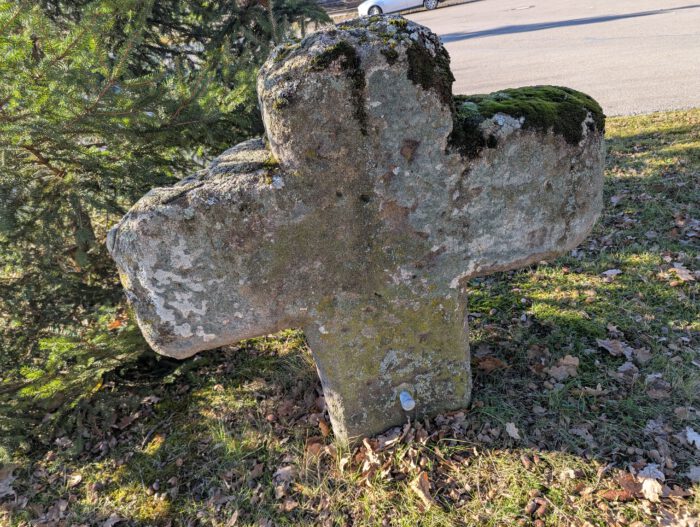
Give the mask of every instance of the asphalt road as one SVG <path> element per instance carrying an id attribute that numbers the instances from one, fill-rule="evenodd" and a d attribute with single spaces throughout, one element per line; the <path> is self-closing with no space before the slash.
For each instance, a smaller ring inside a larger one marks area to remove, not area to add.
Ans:
<path id="1" fill-rule="evenodd" d="M 700 106 L 700 5 L 680 0 L 483 0 L 475 2 L 411 14 L 406 17 L 430 28 L 440 36 L 450 53 L 455 77 L 454 93 L 469 94 L 490 92 L 509 87 L 543 84 L 568 86 L 587 93 L 599 101 L 607 115 L 630 114 Z"/>

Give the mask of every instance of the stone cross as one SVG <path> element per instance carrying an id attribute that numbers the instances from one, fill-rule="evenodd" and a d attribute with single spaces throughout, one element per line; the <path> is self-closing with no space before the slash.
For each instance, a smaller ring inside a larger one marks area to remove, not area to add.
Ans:
<path id="1" fill-rule="evenodd" d="M 336 437 L 345 443 L 401 423 L 410 415 L 418 416 L 467 407 L 472 393 L 465 298 L 459 289 L 472 277 L 525 266 L 570 251 L 589 233 L 601 209 L 604 115 L 592 98 L 568 88 L 530 87 L 473 97 L 452 96 L 449 56 L 434 33 L 400 17 L 372 17 L 353 21 L 276 48 L 259 73 L 258 90 L 267 138 L 246 141 L 221 154 L 207 170 L 168 188 L 156 188 L 143 197 L 109 233 L 108 244 L 144 336 L 156 352 L 178 358 L 292 327 L 303 328 L 316 363 Z"/>

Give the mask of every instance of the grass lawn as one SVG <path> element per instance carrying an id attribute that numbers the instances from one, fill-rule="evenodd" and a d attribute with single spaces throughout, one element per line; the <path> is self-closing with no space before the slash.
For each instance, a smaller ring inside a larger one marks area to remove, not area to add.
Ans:
<path id="1" fill-rule="evenodd" d="M 474 374 L 474 404 L 463 412 L 411 423 L 348 452 L 335 448 L 316 374 L 302 335 L 295 331 L 200 355 L 183 363 L 147 356 L 107 375 L 93 396 L 60 418 L 55 436 L 42 440 L 30 431 L 18 449 L 0 448 L 0 525 L 186 525 L 243 526 L 304 525 L 402 526 L 621 525 L 700 525 L 700 474 L 700 400 L 700 110 L 608 119 L 605 210 L 592 235 L 571 255 L 555 262 L 473 281 L 469 286 Z"/>

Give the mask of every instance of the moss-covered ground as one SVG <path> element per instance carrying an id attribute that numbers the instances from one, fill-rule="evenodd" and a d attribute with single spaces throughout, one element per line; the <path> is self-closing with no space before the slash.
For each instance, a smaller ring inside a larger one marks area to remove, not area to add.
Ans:
<path id="1" fill-rule="evenodd" d="M 301 334 L 292 331 L 178 362 L 146 356 L 130 360 L 95 384 L 94 393 L 56 421 L 51 420 L 57 409 L 47 409 L 47 420 L 56 424 L 51 436 L 28 428 L 19 442 L 0 442 L 0 525 L 211 525 L 215 526 L 328 525 L 378 526 L 513 525 L 609 526 L 688 525 L 700 515 L 700 486 L 687 476 L 700 462 L 700 448 L 689 441 L 688 429 L 700 432 L 700 187 L 700 110 L 608 119 L 608 153 L 604 212 L 592 235 L 575 253 L 549 264 L 476 280 L 469 285 L 474 372 L 474 403 L 466 412 L 409 425 L 400 441 L 381 450 L 386 441 L 371 441 L 350 453 L 334 448 L 315 371 Z M 631 473 L 646 470 L 648 474 L 663 474 L 658 501 L 649 482 L 646 495 Z"/>

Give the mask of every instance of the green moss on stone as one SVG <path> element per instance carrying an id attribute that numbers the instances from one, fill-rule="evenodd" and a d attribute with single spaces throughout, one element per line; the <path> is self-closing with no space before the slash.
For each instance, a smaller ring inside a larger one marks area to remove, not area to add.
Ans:
<path id="1" fill-rule="evenodd" d="M 342 59 L 341 66 L 344 69 L 353 69 L 359 66 L 359 59 L 353 45 L 346 41 L 342 40 L 330 46 L 312 59 L 311 64 L 312 71 L 322 71 L 328 68 L 335 61 Z"/>
<path id="2" fill-rule="evenodd" d="M 279 163 L 278 159 L 273 155 L 275 154 L 270 153 L 270 154 L 265 160 L 263 163 L 263 167 L 270 169 L 274 169 L 279 167 Z"/>
<path id="3" fill-rule="evenodd" d="M 288 98 L 281 96 L 274 98 L 273 104 L 273 108 L 277 110 L 279 110 L 289 106 L 290 101 Z"/>
<path id="4" fill-rule="evenodd" d="M 556 134 L 562 135 L 569 144 L 578 144 L 583 136 L 582 124 L 590 113 L 592 120 L 588 125 L 591 131 L 604 132 L 605 117 L 599 104 L 589 96 L 573 89 L 554 86 L 534 86 L 505 90 L 486 95 L 458 96 L 454 98 L 455 108 L 453 133 L 450 139 L 452 145 L 459 149 L 463 155 L 474 157 L 485 147 L 496 147 L 495 137 L 484 138 L 479 126 L 483 121 L 499 113 L 523 120 L 522 128 L 547 133 L 550 129 Z"/>
<path id="5" fill-rule="evenodd" d="M 409 21 L 404 18 L 393 18 L 388 22 L 392 25 L 400 29 L 401 29 L 405 30 L 408 26 L 408 22 Z"/>
<path id="6" fill-rule="evenodd" d="M 364 72 L 361 67 L 361 60 L 353 45 L 345 41 L 339 41 L 326 49 L 314 58 L 311 63 L 310 69 L 313 71 L 322 71 L 326 69 L 335 62 L 339 61 L 340 68 L 344 70 L 351 82 L 355 117 L 360 125 L 360 129 L 363 135 L 367 135 L 367 115 L 364 102 L 364 93 L 366 82 Z"/>
<path id="7" fill-rule="evenodd" d="M 435 57 L 422 45 L 414 41 L 407 50 L 408 68 L 408 78 L 415 84 L 419 85 L 426 90 L 432 90 L 436 92 L 441 102 L 453 108 L 452 91 L 452 84 L 455 80 L 450 68 L 450 60 L 449 55 L 443 47 L 440 47 Z"/>
<path id="8" fill-rule="evenodd" d="M 275 54 L 274 58 L 274 62 L 280 62 L 286 59 L 290 55 L 292 51 L 299 48 L 299 42 L 288 42 L 277 48 L 276 56 Z"/>
<path id="9" fill-rule="evenodd" d="M 391 65 L 395 64 L 398 59 L 399 55 L 397 51 L 393 48 L 389 47 L 389 48 L 382 49 L 381 52 L 385 57 L 387 61 L 388 64 Z"/>

